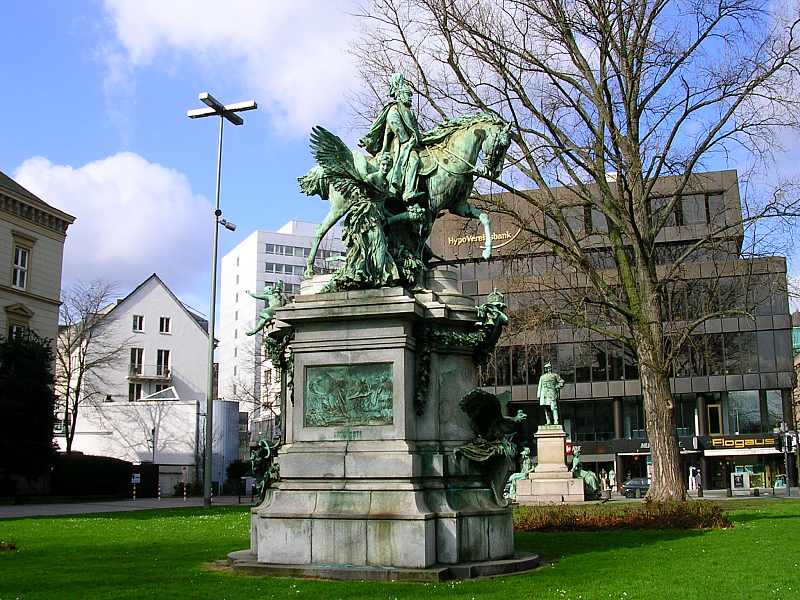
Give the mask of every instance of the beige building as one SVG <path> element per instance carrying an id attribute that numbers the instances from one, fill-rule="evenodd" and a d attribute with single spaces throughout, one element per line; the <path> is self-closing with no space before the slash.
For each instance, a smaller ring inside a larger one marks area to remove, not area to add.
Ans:
<path id="1" fill-rule="evenodd" d="M 29 328 L 43 337 L 55 340 L 57 332 L 62 269 L 63 248 L 68 226 L 74 222 L 74 217 L 51 206 L 24 188 L 0 171 L 0 335 L 11 335 L 18 329 Z"/>

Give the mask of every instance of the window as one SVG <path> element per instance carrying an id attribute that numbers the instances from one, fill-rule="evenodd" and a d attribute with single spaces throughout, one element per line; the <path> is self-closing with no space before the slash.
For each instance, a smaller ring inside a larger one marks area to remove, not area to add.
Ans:
<path id="1" fill-rule="evenodd" d="M 235 311 L 234 316 L 234 320 L 238 320 L 238 311 L 239 310 Z"/>
<path id="2" fill-rule="evenodd" d="M 265 272 L 271 273 L 275 272 L 275 268 L 276 266 L 275 264 L 270 262 L 266 262 L 265 265 Z"/>
<path id="3" fill-rule="evenodd" d="M 9 323 L 9 338 L 14 339 L 18 337 L 23 336 L 28 329 L 26 325 L 18 323 Z"/>
<path id="4" fill-rule="evenodd" d="M 527 385 L 527 369 L 526 346 L 513 346 L 511 351 L 512 363 L 512 385 Z"/>
<path id="5" fill-rule="evenodd" d="M 272 369 L 268 369 L 264 371 L 264 375 L 263 377 L 265 386 L 266 385 L 271 385 L 272 383 Z"/>
<path id="6" fill-rule="evenodd" d="M 130 351 L 130 374 L 141 374 L 143 365 L 143 355 L 144 349 L 142 348 L 133 347 Z"/>
<path id="7" fill-rule="evenodd" d="M 133 315 L 133 324 L 132 328 L 134 332 L 140 332 L 144 331 L 144 315 Z"/>
<path id="8" fill-rule="evenodd" d="M 266 243 L 268 244 L 265 244 L 265 252 L 268 254 L 274 254 L 275 252 L 275 245 L 270 243 Z"/>
<path id="9" fill-rule="evenodd" d="M 759 394 L 758 390 L 750 390 L 746 391 L 732 391 L 728 392 L 728 430 L 729 434 L 737 434 L 760 433 L 762 429 L 761 426 L 761 416 Z"/>
<path id="10" fill-rule="evenodd" d="M 509 352 L 510 348 L 508 346 L 504 346 L 497 349 L 496 354 L 496 365 L 497 376 L 496 386 L 506 386 L 510 384 L 510 356 Z"/>
<path id="11" fill-rule="evenodd" d="M 694 224 L 704 224 L 707 218 L 706 211 L 706 200 L 704 195 L 696 194 L 698 195 L 686 195 L 681 198 L 683 223 L 687 225 Z"/>
<path id="12" fill-rule="evenodd" d="M 708 434 L 711 435 L 722 435 L 722 427 L 721 404 L 707 404 L 707 412 Z"/>
<path id="13" fill-rule="evenodd" d="M 170 351 L 165 349 L 157 349 L 157 366 L 156 374 L 159 376 L 168 376 L 169 374 Z"/>
<path id="14" fill-rule="evenodd" d="M 767 421 L 765 431 L 772 431 L 780 426 L 784 419 L 783 411 L 782 394 L 781 390 L 765 390 L 766 397 Z"/>
<path id="15" fill-rule="evenodd" d="M 240 265 L 240 261 L 239 257 L 236 257 L 236 266 L 238 267 Z"/>
<path id="16" fill-rule="evenodd" d="M 113 400 L 113 398 L 111 394 L 107 394 L 105 397 L 104 403 L 105 402 L 112 402 Z"/>
<path id="17" fill-rule="evenodd" d="M 237 376 L 237 367 L 238 366 L 234 365 L 233 370 L 233 375 L 234 377 Z"/>
<path id="18" fill-rule="evenodd" d="M 128 396 L 129 401 L 136 401 L 142 398 L 142 383 L 130 383 L 129 386 L 129 398 Z"/>
<path id="19" fill-rule="evenodd" d="M 154 387 L 154 393 L 158 393 L 170 387 L 166 384 L 155 384 Z"/>
<path id="20" fill-rule="evenodd" d="M 238 273 L 235 277 L 235 282 L 238 286 L 239 282 L 239 277 Z"/>
<path id="21" fill-rule="evenodd" d="M 159 328 L 160 333 L 166 334 L 170 333 L 171 329 L 171 321 L 170 317 L 160 317 Z"/>
<path id="22" fill-rule="evenodd" d="M 238 302 L 239 300 L 239 294 L 237 291 L 235 294 L 235 302 Z"/>
<path id="23" fill-rule="evenodd" d="M 27 285 L 29 264 L 29 249 L 19 246 L 15 246 L 14 249 L 12 277 L 12 286 L 19 289 L 26 289 Z"/>

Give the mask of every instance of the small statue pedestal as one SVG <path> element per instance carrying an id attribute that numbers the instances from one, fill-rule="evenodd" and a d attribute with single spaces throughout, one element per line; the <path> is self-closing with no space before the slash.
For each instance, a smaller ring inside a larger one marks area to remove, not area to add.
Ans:
<path id="1" fill-rule="evenodd" d="M 411 292 L 398 287 L 334 293 L 305 293 L 275 312 L 280 327 L 292 326 L 293 391 L 284 407 L 285 441 L 277 456 L 281 479 L 267 491 L 263 504 L 251 510 L 251 548 L 229 555 L 234 568 L 271 575 L 344 579 L 403 579 L 429 581 L 516 572 L 537 566 L 537 556 L 515 554 L 510 506 L 499 504 L 478 468 L 454 452 L 474 437 L 468 417 L 459 406 L 463 396 L 476 385 L 471 348 L 455 345 L 445 351 L 432 344 L 426 331 L 433 326 L 463 334 L 475 330 L 475 302 L 452 289 L 442 277 L 429 283 L 431 289 Z"/>
<path id="2" fill-rule="evenodd" d="M 574 478 L 565 463 L 566 455 L 565 439 L 566 435 L 561 425 L 541 425 L 534 436 L 536 441 L 538 463 L 534 471 L 528 475 L 528 479 L 517 482 L 517 502 L 522 505 L 531 505 L 553 503 L 567 503 L 582 502 L 584 498 L 583 480 Z"/>

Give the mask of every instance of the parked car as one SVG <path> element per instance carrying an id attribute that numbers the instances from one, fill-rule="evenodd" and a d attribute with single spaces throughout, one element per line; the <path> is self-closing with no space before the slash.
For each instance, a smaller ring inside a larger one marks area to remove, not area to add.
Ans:
<path id="1" fill-rule="evenodd" d="M 650 478 L 633 478 L 623 483 L 623 495 L 628 498 L 643 497 L 648 492 L 650 485 Z"/>

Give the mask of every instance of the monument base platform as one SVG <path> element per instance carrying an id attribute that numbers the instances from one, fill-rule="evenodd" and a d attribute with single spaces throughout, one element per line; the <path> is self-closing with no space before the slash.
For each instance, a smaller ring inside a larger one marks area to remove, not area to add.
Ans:
<path id="1" fill-rule="evenodd" d="M 234 570 L 252 575 L 337 580 L 397 581 L 418 582 L 435 582 L 526 573 L 538 567 L 541 561 L 538 555 L 527 553 L 520 553 L 505 559 L 475 562 L 467 562 L 450 565 L 433 565 L 429 567 L 417 569 L 338 564 L 305 564 L 297 565 L 273 564 L 258 562 L 257 556 L 248 549 L 228 554 L 228 561 Z"/>
<path id="2" fill-rule="evenodd" d="M 583 502 L 584 498 L 583 480 L 570 477 L 562 477 L 558 478 L 546 477 L 538 478 L 534 472 L 529 479 L 517 482 L 517 502 L 521 505 L 528 505 L 574 503 Z"/>

